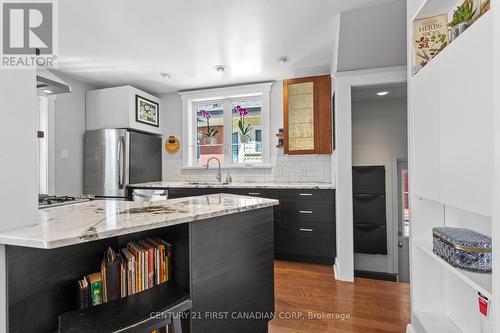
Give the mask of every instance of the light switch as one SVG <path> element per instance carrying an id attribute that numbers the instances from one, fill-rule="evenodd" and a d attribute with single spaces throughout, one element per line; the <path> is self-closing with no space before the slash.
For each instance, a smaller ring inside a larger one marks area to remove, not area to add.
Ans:
<path id="1" fill-rule="evenodd" d="M 64 159 L 68 159 L 69 157 L 69 150 L 67 149 L 62 149 L 61 152 L 61 158 Z"/>

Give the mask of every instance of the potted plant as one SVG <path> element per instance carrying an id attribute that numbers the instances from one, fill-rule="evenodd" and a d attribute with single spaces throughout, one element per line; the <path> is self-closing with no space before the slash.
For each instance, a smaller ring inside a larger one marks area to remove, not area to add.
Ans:
<path id="1" fill-rule="evenodd" d="M 474 4 L 472 0 L 465 0 L 461 5 L 457 7 L 453 14 L 453 18 L 449 25 L 451 29 L 450 34 L 450 40 L 454 40 L 462 33 L 473 23 L 473 19 L 476 11 L 474 8 Z"/>
<path id="2" fill-rule="evenodd" d="M 205 118 L 207 123 L 206 132 L 201 131 L 199 132 L 203 135 L 205 144 L 213 144 L 214 142 L 215 137 L 218 132 L 217 128 L 213 127 L 211 129 L 209 120 L 211 116 L 210 112 L 209 112 L 204 109 L 200 109 L 199 113 L 198 114 L 201 118 Z"/>
<path id="3" fill-rule="evenodd" d="M 482 0 L 481 2 L 480 11 L 480 15 L 482 15 L 487 12 L 490 8 L 491 7 L 490 2 L 490 0 Z"/>
<path id="4" fill-rule="evenodd" d="M 240 118 L 238 122 L 238 126 L 240 133 L 240 142 L 243 143 L 248 143 L 250 140 L 249 132 L 251 131 L 253 127 L 251 123 L 245 124 L 245 118 L 248 114 L 248 110 L 246 108 L 242 108 L 239 104 L 234 109 L 233 107 L 233 112 L 238 113 Z"/>

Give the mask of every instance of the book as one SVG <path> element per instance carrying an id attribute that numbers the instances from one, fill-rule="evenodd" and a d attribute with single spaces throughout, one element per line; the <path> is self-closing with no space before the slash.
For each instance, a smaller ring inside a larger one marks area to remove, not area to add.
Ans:
<path id="1" fill-rule="evenodd" d="M 115 251 L 109 246 L 104 255 L 101 267 L 102 276 L 103 284 L 103 302 L 107 302 L 119 299 L 121 295 L 121 291 L 120 264 L 121 266 L 120 260 Z"/>
<path id="2" fill-rule="evenodd" d="M 81 280 L 77 281 L 78 291 L 78 306 L 80 310 L 84 310 L 90 307 L 91 306 L 90 287 L 87 277 L 83 277 Z"/>
<path id="3" fill-rule="evenodd" d="M 154 247 L 155 251 L 155 273 L 154 277 L 155 281 L 155 285 L 161 284 L 161 283 L 165 282 L 165 277 L 164 279 L 165 271 L 165 249 L 163 244 L 151 238 L 147 238 L 146 241 L 152 245 Z"/>
<path id="4" fill-rule="evenodd" d="M 155 248 L 149 242 L 142 240 L 138 241 L 138 242 L 143 248 L 147 253 L 146 269 L 147 275 L 147 288 L 150 288 L 154 286 L 154 274 L 155 270 L 154 266 L 155 258 Z"/>
<path id="5" fill-rule="evenodd" d="M 136 288 L 136 292 L 139 292 L 143 290 L 143 284 L 142 277 L 143 273 L 142 264 L 142 258 L 141 252 L 139 248 L 134 242 L 129 242 L 127 245 L 127 249 L 134 255 L 135 259 L 135 267 L 136 277 L 135 282 Z"/>
<path id="6" fill-rule="evenodd" d="M 102 281 L 101 274 L 100 272 L 99 272 L 88 275 L 88 280 L 90 285 L 91 303 L 92 307 L 103 303 Z"/>
<path id="7" fill-rule="evenodd" d="M 158 242 L 162 243 L 165 247 L 165 263 L 166 271 L 165 276 L 166 274 L 166 278 L 165 282 L 171 280 L 172 274 L 172 245 L 169 243 L 165 241 L 160 238 L 157 237 L 154 239 Z"/>
<path id="8" fill-rule="evenodd" d="M 128 271 L 127 267 L 127 263 L 121 254 L 117 254 L 120 264 L 120 297 L 124 299 L 127 295 L 127 271 Z"/>
<path id="9" fill-rule="evenodd" d="M 413 62 L 413 73 L 416 73 L 445 48 L 448 44 L 448 23 L 447 14 L 444 14 L 426 18 L 414 20 L 413 27 L 413 47 L 414 51 Z"/>
<path id="10" fill-rule="evenodd" d="M 123 248 L 121 251 L 123 257 L 127 264 L 127 295 L 131 295 L 135 293 L 136 293 L 136 261 L 135 263 L 136 258 L 129 250 L 128 248 Z"/>
<path id="11" fill-rule="evenodd" d="M 104 261 L 102 261 L 101 264 L 101 272 L 100 270 L 102 285 L 102 303 L 106 303 L 107 301 L 106 282 L 106 269 L 104 265 Z"/>

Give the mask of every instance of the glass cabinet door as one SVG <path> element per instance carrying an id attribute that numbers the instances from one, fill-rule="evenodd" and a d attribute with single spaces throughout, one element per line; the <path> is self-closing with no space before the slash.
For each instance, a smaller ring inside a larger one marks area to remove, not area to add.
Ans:
<path id="1" fill-rule="evenodd" d="M 303 83 L 294 83 L 288 85 L 288 151 L 296 151 L 315 150 L 314 118 L 314 82 L 305 82 Z"/>

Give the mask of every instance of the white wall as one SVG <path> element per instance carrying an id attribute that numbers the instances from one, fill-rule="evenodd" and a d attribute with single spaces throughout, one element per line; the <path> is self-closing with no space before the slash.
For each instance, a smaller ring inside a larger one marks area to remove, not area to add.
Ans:
<path id="1" fill-rule="evenodd" d="M 1 187 L 0 196 L 0 230 L 3 230 L 37 224 L 37 198 L 38 188 L 36 130 L 37 119 L 35 111 L 36 95 L 35 74 L 33 70 L 0 70 L 0 183 Z M 0 333 L 7 332 L 6 321 L 6 284 L 5 247 L 0 245 Z"/>
<path id="2" fill-rule="evenodd" d="M 336 222 L 337 254 L 334 269 L 336 279 L 344 281 L 354 281 L 353 223 L 352 188 L 352 142 L 351 87 L 397 83 L 406 82 L 406 67 L 391 67 L 370 70 L 336 73 L 334 83 L 335 97 L 335 124 L 336 148 L 332 164 L 336 186 Z"/>
<path id="3" fill-rule="evenodd" d="M 340 19 L 340 28 L 338 48 L 336 50 L 338 53 L 336 71 L 345 71 L 374 68 L 402 65 L 406 64 L 406 1 L 402 0 L 396 1 L 357 10 L 342 12 Z"/>
<path id="4" fill-rule="evenodd" d="M 352 102 L 352 166 L 375 165 L 384 165 L 386 169 L 386 196 L 387 218 L 387 237 L 388 255 L 355 254 L 354 262 L 356 270 L 362 270 L 392 273 L 397 273 L 397 238 L 398 220 L 397 205 L 396 201 L 398 197 L 397 186 L 397 159 L 407 159 L 407 103 L 406 99 L 365 102 Z"/>
<path id="5" fill-rule="evenodd" d="M 0 230 L 36 224 L 38 183 L 37 164 L 37 150 L 36 139 L 37 119 L 35 111 L 36 100 L 35 75 L 33 70 L 0 70 L 0 111 L 1 115 L 0 128 L 0 182 L 1 186 L 0 197 Z"/>
<path id="6" fill-rule="evenodd" d="M 83 135 L 85 131 L 85 98 L 87 90 L 94 89 L 92 86 L 59 73 L 56 75 L 72 87 L 72 93 L 57 95 L 55 99 L 54 132 L 55 140 L 54 139 L 55 194 L 60 195 L 73 195 L 83 193 Z M 61 154 L 63 149 L 69 150 L 69 158 L 63 159 Z"/>
<path id="7" fill-rule="evenodd" d="M 275 136 L 279 128 L 283 128 L 283 81 L 277 81 L 272 85 L 270 100 L 270 109 L 271 155 L 270 159 L 272 168 L 264 169 L 233 169 L 229 171 L 234 182 L 242 181 L 253 182 L 261 181 L 332 182 L 331 155 L 319 155 L 285 156 L 282 149 L 276 148 L 277 140 Z M 178 153 L 171 155 L 165 152 L 163 156 L 163 179 L 167 181 L 212 181 L 216 178 L 213 170 L 182 170 L 182 147 Z M 165 140 L 169 135 L 174 135 L 182 140 L 182 104 L 180 96 L 176 93 L 161 95 L 164 111 L 163 123 Z M 224 170 L 223 177 L 229 172 Z"/>

